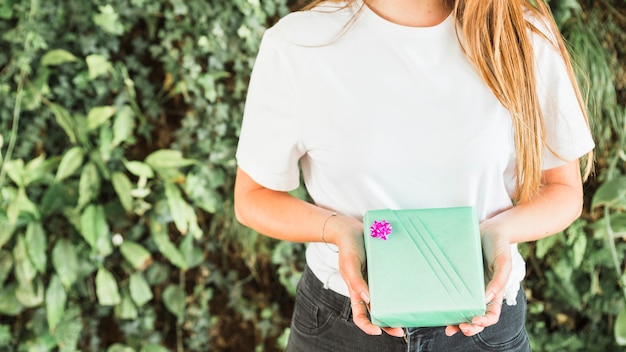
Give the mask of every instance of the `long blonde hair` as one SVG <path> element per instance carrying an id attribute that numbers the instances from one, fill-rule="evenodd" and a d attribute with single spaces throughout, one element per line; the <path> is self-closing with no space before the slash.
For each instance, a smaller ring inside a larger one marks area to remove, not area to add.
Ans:
<path id="1" fill-rule="evenodd" d="M 579 104 L 588 123 L 586 108 L 575 78 L 570 58 L 560 33 L 552 17 L 549 7 L 541 0 L 534 1 L 522 0 L 444 0 L 452 10 L 460 29 L 457 35 L 461 40 L 466 55 L 473 64 L 482 78 L 503 106 L 508 109 L 512 118 L 517 159 L 516 170 L 516 186 L 513 198 L 515 202 L 527 201 L 537 194 L 542 185 L 542 166 L 543 152 L 546 145 L 544 118 L 538 98 L 535 75 L 533 48 L 529 34 L 529 30 L 540 35 L 551 43 L 560 53 L 566 65 L 569 77 L 575 89 Z M 525 13 L 527 9 L 546 25 L 550 33 L 544 33 L 529 22 Z M 592 152 L 588 153 L 583 174 L 586 178 L 591 169 Z M 302 8 L 309 9 L 330 0 L 314 0 Z M 351 5 L 357 0 L 346 0 L 347 7 Z"/>

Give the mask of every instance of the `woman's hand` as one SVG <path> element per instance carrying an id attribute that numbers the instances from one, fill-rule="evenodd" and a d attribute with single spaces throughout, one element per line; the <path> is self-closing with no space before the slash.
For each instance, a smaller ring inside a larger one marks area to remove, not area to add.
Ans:
<path id="1" fill-rule="evenodd" d="M 348 287 L 353 315 L 353 321 L 361 330 L 370 335 L 380 335 L 384 331 L 391 336 L 404 337 L 404 331 L 400 328 L 380 327 L 372 324 L 368 316 L 369 298 L 369 290 L 363 276 L 366 261 L 362 230 L 362 223 L 353 219 L 340 216 L 336 219 L 329 219 L 332 221 L 343 222 L 343 226 L 340 227 L 335 224 L 334 229 L 344 229 L 334 233 L 334 243 L 339 247 L 339 266 L 341 274 Z"/>
<path id="2" fill-rule="evenodd" d="M 499 319 L 502 307 L 504 297 L 504 293 L 512 268 L 512 259 L 511 255 L 510 242 L 506 237 L 499 234 L 489 228 L 489 220 L 480 224 L 481 232 L 481 241 L 483 249 L 483 254 L 488 265 L 488 273 L 491 277 L 486 289 L 486 293 L 487 309 L 484 315 L 473 318 L 471 323 L 463 323 L 458 326 L 447 326 L 446 333 L 449 337 L 455 334 L 460 330 L 465 336 L 472 336 L 481 332 L 487 327 L 496 324 Z"/>

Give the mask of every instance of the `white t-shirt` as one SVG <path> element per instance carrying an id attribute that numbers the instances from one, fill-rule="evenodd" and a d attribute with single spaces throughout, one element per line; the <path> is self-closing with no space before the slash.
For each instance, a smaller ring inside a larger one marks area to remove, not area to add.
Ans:
<path id="1" fill-rule="evenodd" d="M 301 171 L 307 189 L 315 204 L 360 219 L 368 209 L 390 209 L 476 206 L 481 221 L 512 206 L 511 197 L 515 181 L 515 150 L 511 117 L 476 72 L 461 50 L 455 33 L 452 15 L 437 26 L 417 28 L 398 25 L 381 18 L 365 6 L 354 22 L 348 23 L 356 10 L 352 8 L 339 9 L 342 5 L 325 5 L 314 10 L 289 14 L 265 33 L 251 78 L 237 154 L 238 165 L 258 183 L 272 190 L 289 191 L 299 187 Z M 545 115 L 548 143 L 564 160 L 574 160 L 593 148 L 593 143 L 562 60 L 550 44 L 535 35 L 534 43 L 537 66 L 538 92 Z M 347 296 L 347 286 L 339 274 L 338 257 L 325 243 L 308 244 L 306 254 L 307 263 L 319 279 L 330 289 Z M 525 277 L 525 265 L 516 245 L 512 245 L 513 269 L 505 297 L 509 304 L 514 304 L 520 281 Z M 566 163 L 546 149 L 544 170 Z"/>

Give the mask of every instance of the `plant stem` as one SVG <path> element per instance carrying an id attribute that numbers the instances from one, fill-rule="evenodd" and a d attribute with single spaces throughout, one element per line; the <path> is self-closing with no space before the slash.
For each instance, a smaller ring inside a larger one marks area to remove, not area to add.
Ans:
<path id="1" fill-rule="evenodd" d="M 11 160 L 17 139 L 20 119 L 21 115 L 21 106 L 24 93 L 24 86 L 27 76 L 27 63 L 18 61 L 20 64 L 20 70 L 16 93 L 15 104 L 13 112 L 12 127 L 6 154 L 4 158 L 0 152 L 0 161 L 2 164 L 0 171 L 0 185 L 3 185 L 6 174 L 6 167 Z M 31 0 L 31 5 L 26 28 L 31 28 L 30 24 L 31 24 L 36 12 L 38 5 L 37 0 Z M 30 49 L 30 39 L 29 39 L 31 31 L 27 31 L 24 42 L 24 52 L 28 53 Z"/>

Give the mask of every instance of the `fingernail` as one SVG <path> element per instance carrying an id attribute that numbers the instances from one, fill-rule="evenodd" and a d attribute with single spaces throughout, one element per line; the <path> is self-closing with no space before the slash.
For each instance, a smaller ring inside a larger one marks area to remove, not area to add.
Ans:
<path id="1" fill-rule="evenodd" d="M 370 299 L 366 292 L 364 291 L 363 290 L 360 294 L 361 299 L 366 303 L 368 304 L 370 303 Z"/>

